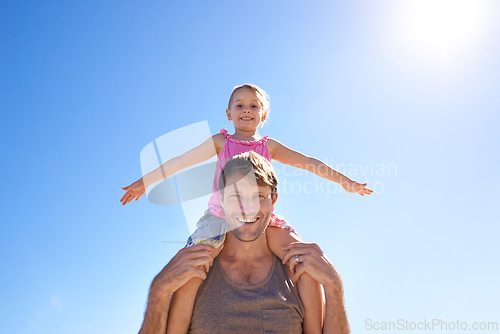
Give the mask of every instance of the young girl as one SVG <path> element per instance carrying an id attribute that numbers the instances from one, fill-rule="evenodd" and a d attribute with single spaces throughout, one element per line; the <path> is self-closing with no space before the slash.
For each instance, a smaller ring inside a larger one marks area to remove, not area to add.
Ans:
<path id="1" fill-rule="evenodd" d="M 174 174 L 185 168 L 207 160 L 217 154 L 218 157 L 212 197 L 209 202 L 209 208 L 198 222 L 196 231 L 190 236 L 187 246 L 202 243 L 210 244 L 216 248 L 214 256 L 218 255 L 225 238 L 225 218 L 218 192 L 218 182 L 221 170 L 230 158 L 241 153 L 252 150 L 269 160 L 273 159 L 285 164 L 308 170 L 326 179 L 339 183 L 346 191 L 367 196 L 373 192 L 366 188 L 367 183 L 361 184 L 354 181 L 317 159 L 298 152 L 267 136 L 261 138 L 257 131 L 258 127 L 264 123 L 269 113 L 269 98 L 266 92 L 253 84 L 244 84 L 233 89 L 226 111 L 228 120 L 233 122 L 235 131 L 232 136 L 224 129 L 200 145 L 185 153 L 166 162 L 161 166 L 127 187 L 121 188 L 127 192 L 120 200 L 124 205 L 133 200 L 138 200 L 149 186 Z M 323 318 L 321 287 L 307 274 L 302 274 L 297 282 L 297 289 L 305 309 L 304 324 L 304 333 L 321 333 Z M 177 291 L 173 297 L 168 317 L 168 333 L 186 333 L 189 327 L 195 298 L 201 279 L 193 279 Z M 284 251 L 280 248 L 300 239 L 291 226 L 282 218 L 272 213 L 270 225 L 266 230 L 266 235 L 270 249 L 283 260 Z"/>

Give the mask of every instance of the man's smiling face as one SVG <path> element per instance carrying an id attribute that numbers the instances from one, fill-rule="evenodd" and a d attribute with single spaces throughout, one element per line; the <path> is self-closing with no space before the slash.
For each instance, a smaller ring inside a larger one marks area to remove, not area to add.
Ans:
<path id="1" fill-rule="evenodd" d="M 241 172 L 236 172 L 228 177 L 221 199 L 229 229 L 238 240 L 245 242 L 250 242 L 255 240 L 263 234 L 269 222 L 272 211 L 277 198 L 277 194 L 272 194 L 271 186 L 258 184 L 254 173 L 253 171 L 243 176 Z"/>

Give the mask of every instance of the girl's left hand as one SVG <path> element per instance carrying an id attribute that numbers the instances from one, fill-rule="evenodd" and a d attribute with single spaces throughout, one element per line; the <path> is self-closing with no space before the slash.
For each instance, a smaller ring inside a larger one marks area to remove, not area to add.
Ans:
<path id="1" fill-rule="evenodd" d="M 342 187 L 348 192 L 353 193 L 357 193 L 361 195 L 362 196 L 366 195 L 370 195 L 373 191 L 367 188 L 366 189 L 367 183 L 362 184 L 352 180 L 344 183 L 342 183 Z"/>

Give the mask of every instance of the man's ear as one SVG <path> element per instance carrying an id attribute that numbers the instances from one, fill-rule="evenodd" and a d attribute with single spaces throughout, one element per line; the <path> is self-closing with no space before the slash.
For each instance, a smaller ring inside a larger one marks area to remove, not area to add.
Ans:
<path id="1" fill-rule="evenodd" d="M 272 205 L 274 206 L 276 202 L 278 197 L 278 193 L 276 191 L 272 196 Z"/>
<path id="2" fill-rule="evenodd" d="M 232 121 L 230 120 L 232 120 L 231 113 L 229 109 L 226 109 L 226 113 L 228 120 Z"/>

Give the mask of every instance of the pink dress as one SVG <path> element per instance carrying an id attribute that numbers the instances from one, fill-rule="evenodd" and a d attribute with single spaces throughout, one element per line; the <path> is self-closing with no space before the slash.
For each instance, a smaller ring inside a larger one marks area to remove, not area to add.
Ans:
<path id="1" fill-rule="evenodd" d="M 213 187 L 213 192 L 208 204 L 208 209 L 202 218 L 197 222 L 197 230 L 189 237 L 187 246 L 202 243 L 210 244 L 215 247 L 221 246 L 225 238 L 225 217 L 223 208 L 221 206 L 218 188 L 219 178 L 222 170 L 229 159 L 244 152 L 253 151 L 261 155 L 269 161 L 271 161 L 271 156 L 266 144 L 268 135 L 256 141 L 242 141 L 233 139 L 227 130 L 223 129 L 219 132 L 224 135 L 226 141 L 218 157 L 217 161 Z M 283 228 L 295 232 L 292 226 L 281 216 L 272 213 L 269 226 Z"/>

